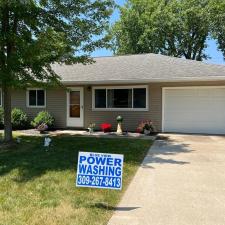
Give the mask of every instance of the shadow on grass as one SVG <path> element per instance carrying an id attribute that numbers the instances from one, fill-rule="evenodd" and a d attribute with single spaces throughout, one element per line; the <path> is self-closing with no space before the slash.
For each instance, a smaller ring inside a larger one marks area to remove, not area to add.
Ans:
<path id="1" fill-rule="evenodd" d="M 114 211 L 131 211 L 139 208 L 141 207 L 115 207 L 111 206 L 106 203 L 95 203 L 97 204 L 93 204 L 92 207 L 94 207 L 107 210 Z"/>
<path id="2" fill-rule="evenodd" d="M 77 137 L 64 135 L 60 136 L 52 137 L 52 146 L 47 150 L 43 145 L 44 138 L 36 136 L 23 136 L 20 144 L 12 148 L 1 150 L 0 148 L 0 176 L 5 175 L 16 169 L 18 174 L 11 179 L 17 182 L 26 182 L 42 175 L 50 171 L 60 171 L 69 170 L 74 171 L 74 178 L 77 165 L 78 152 L 83 151 L 100 152 L 107 153 L 124 154 L 125 163 L 132 165 L 140 165 L 145 156 L 147 157 L 145 159 L 142 164 L 142 167 L 148 169 L 154 169 L 153 165 L 158 164 L 173 164 L 184 165 L 190 163 L 185 161 L 179 161 L 173 158 L 173 156 L 182 153 L 187 153 L 192 151 L 188 145 L 174 141 L 168 138 L 161 139 L 156 141 L 154 150 L 146 154 L 152 142 L 151 140 L 129 139 L 116 139 L 89 137 Z"/>
<path id="3" fill-rule="evenodd" d="M 100 152 L 107 153 L 124 154 L 125 162 L 129 164 L 139 165 L 150 147 L 151 141 L 143 140 L 129 140 L 125 139 L 121 140 L 115 139 L 107 139 L 80 137 L 62 136 L 56 137 L 52 137 L 52 146 L 47 150 L 43 145 L 44 138 L 35 136 L 22 136 L 21 143 L 15 147 L 2 150 L 0 148 L 0 176 L 5 175 L 16 169 L 18 175 L 14 176 L 13 180 L 17 182 L 26 182 L 42 175 L 50 171 L 59 171 L 70 170 L 74 171 L 74 178 L 77 164 L 78 152 L 82 151 Z"/>

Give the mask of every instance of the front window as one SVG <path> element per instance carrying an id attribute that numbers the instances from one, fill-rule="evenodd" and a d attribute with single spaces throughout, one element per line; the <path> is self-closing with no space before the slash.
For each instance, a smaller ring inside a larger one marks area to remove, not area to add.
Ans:
<path id="1" fill-rule="evenodd" d="M 95 108 L 106 108 L 106 89 L 96 89 L 95 92 Z"/>
<path id="2" fill-rule="evenodd" d="M 27 94 L 28 100 L 28 107 L 45 107 L 45 90 L 41 89 L 30 89 Z"/>
<path id="3" fill-rule="evenodd" d="M 142 87 L 136 86 L 138 87 L 118 87 L 114 88 L 110 87 L 105 88 L 99 87 L 100 88 L 95 87 L 93 90 L 93 96 L 94 94 L 93 103 L 93 108 L 96 109 L 117 109 L 126 110 L 124 109 L 142 110 L 147 109 L 147 87 L 140 86 Z"/>

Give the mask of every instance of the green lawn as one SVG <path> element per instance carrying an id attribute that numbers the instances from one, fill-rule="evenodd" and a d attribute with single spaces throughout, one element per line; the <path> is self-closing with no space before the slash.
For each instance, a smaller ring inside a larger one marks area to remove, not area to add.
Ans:
<path id="1" fill-rule="evenodd" d="M 144 157 L 152 142 L 148 140 L 120 139 L 94 138 L 65 136 L 53 137 L 53 145 L 48 152 L 43 146 L 43 138 L 39 137 L 22 137 L 22 142 L 13 148 L 9 149 L 0 148 L 0 225 L 101 225 L 106 224 L 112 214 L 113 208 L 118 202 Z M 75 188 L 75 180 L 78 151 L 87 151 L 113 153 L 119 153 L 124 154 L 124 158 L 123 191 L 83 188 Z M 109 202 L 109 208 L 102 207 L 101 202 Z"/>

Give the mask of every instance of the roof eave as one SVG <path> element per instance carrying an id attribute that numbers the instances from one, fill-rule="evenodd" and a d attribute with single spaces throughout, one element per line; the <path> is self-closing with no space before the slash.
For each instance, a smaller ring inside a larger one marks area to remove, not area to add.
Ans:
<path id="1" fill-rule="evenodd" d="M 147 83 L 156 83 L 175 82 L 195 82 L 220 81 L 225 81 L 225 77 L 223 76 L 219 77 L 219 76 L 215 77 L 210 77 L 204 78 L 194 77 L 180 78 L 162 79 L 157 78 L 155 79 L 140 79 L 114 80 L 108 80 L 90 81 L 68 81 L 64 80 L 60 82 L 65 85 L 84 85 L 103 84 L 133 84 L 142 83 L 140 84 Z"/>

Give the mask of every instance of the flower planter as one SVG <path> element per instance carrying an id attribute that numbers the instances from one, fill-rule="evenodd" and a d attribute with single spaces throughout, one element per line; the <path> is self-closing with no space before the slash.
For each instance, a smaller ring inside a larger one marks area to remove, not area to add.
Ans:
<path id="1" fill-rule="evenodd" d="M 150 130 L 144 129 L 144 134 L 146 135 L 150 135 L 151 131 L 150 133 Z"/>

